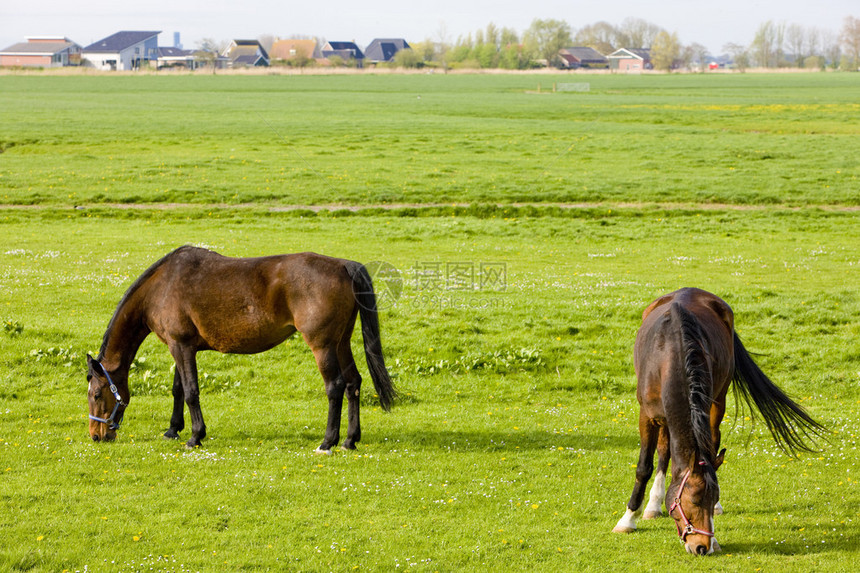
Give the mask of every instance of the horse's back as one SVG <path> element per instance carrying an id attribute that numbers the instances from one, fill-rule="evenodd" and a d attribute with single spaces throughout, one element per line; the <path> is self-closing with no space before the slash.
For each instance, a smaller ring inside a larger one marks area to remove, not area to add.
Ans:
<path id="1" fill-rule="evenodd" d="M 313 253 L 303 253 L 247 258 L 234 258 L 196 247 L 182 247 L 172 253 L 150 279 L 149 312 L 152 329 L 163 341 L 185 338 L 201 348 L 233 353 L 252 353 L 266 350 L 278 344 L 297 330 L 304 332 L 318 330 L 320 326 L 354 312 L 351 282 L 346 266 L 347 261 Z"/>
<path id="2" fill-rule="evenodd" d="M 694 288 L 683 288 L 658 298 L 649 305 L 643 313 L 643 322 L 637 334 L 634 350 L 634 364 L 640 385 L 656 384 L 671 372 L 682 367 L 684 360 L 680 316 L 681 312 L 693 317 L 698 326 L 697 331 L 698 341 L 710 359 L 715 381 L 719 381 L 721 386 L 729 381 L 733 359 L 733 315 L 730 306 L 719 297 L 710 292 Z"/>

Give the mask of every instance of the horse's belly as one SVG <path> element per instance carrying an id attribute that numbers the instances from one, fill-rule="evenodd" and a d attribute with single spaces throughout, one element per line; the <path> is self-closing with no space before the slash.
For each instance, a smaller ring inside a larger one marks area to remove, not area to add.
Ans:
<path id="1" fill-rule="evenodd" d="M 260 313 L 255 313 L 252 308 L 243 313 L 235 313 L 232 317 L 209 321 L 205 324 L 198 324 L 198 330 L 201 338 L 209 348 L 224 353 L 251 354 L 266 351 L 280 344 L 296 331 L 295 327 L 290 323 L 284 320 L 277 320 L 270 316 Z"/>

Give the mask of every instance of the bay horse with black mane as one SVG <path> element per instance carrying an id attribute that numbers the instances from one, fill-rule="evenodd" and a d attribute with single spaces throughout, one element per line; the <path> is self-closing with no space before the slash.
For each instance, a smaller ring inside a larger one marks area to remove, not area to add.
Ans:
<path id="1" fill-rule="evenodd" d="M 722 512 L 716 473 L 724 458 L 725 450 L 719 451 L 721 439 L 720 425 L 725 413 L 727 390 L 732 385 L 752 412 L 755 404 L 779 447 L 792 456 L 801 451 L 813 451 L 803 438 L 821 434 L 824 428 L 779 389 L 758 367 L 745 349 L 734 329 L 733 313 L 728 304 L 715 295 L 699 289 L 684 288 L 658 298 L 645 309 L 634 347 L 634 363 L 638 384 L 640 451 L 634 488 L 625 513 L 612 531 L 627 533 L 636 530 L 636 518 L 650 519 L 662 515 L 663 497 L 687 552 L 702 555 L 721 550 L 714 536 L 713 515 Z M 653 460 L 655 449 L 658 455 L 657 472 L 643 516 L 644 490 L 654 470 Z M 665 480 L 670 458 L 672 465 L 671 482 L 667 490 Z"/>
<path id="2" fill-rule="evenodd" d="M 252 258 L 230 258 L 202 248 L 183 246 L 171 252 L 148 268 L 126 291 L 110 321 L 97 359 L 87 355 L 88 369 L 89 434 L 95 441 L 113 441 L 130 399 L 128 372 L 141 343 L 152 332 L 167 345 L 176 365 L 173 383 L 173 411 L 165 437 L 178 438 L 185 425 L 183 411 L 186 403 L 191 417 L 191 434 L 187 447 L 199 446 L 207 433 L 200 406 L 196 353 L 202 350 L 215 350 L 224 353 L 250 354 L 270 350 L 298 331 L 312 350 L 329 400 L 327 428 L 318 452 L 329 453 L 339 440 L 343 397 L 346 392 L 348 404 L 348 427 L 343 449 L 353 449 L 361 438 L 359 396 L 362 379 L 356 367 L 350 343 L 357 315 L 360 315 L 366 362 L 382 408 L 388 411 L 396 393 L 383 359 L 375 294 L 367 268 L 357 262 L 308 253 Z"/>

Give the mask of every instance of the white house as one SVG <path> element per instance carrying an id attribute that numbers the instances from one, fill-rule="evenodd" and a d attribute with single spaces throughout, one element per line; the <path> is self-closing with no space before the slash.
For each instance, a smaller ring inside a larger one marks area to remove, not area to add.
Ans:
<path id="1" fill-rule="evenodd" d="M 139 69 L 150 64 L 155 65 L 158 59 L 158 50 L 157 39 L 160 31 L 121 31 L 94 43 L 84 48 L 82 54 L 86 64 L 101 70 L 122 71 Z"/>

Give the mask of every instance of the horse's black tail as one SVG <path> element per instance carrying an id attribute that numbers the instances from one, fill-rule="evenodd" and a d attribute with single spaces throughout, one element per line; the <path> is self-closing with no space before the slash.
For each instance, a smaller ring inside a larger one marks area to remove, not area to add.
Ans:
<path id="1" fill-rule="evenodd" d="M 733 387 L 736 393 L 741 395 L 754 414 L 753 403 L 760 412 L 777 445 L 786 453 L 793 456 L 799 451 L 815 452 L 805 439 L 823 435 L 825 427 L 808 415 L 804 409 L 793 401 L 763 373 L 743 346 L 737 334 L 734 332 L 734 360 Z"/>
<path id="2" fill-rule="evenodd" d="M 359 263 L 347 264 L 347 270 L 352 280 L 354 295 L 358 304 L 366 359 L 369 371 L 382 408 L 388 412 L 397 394 L 385 365 L 381 342 L 376 297 L 373 287 L 371 278 L 366 268 Z"/>
<path id="3" fill-rule="evenodd" d="M 704 336 L 698 318 L 680 304 L 672 302 L 671 311 L 680 327 L 681 342 L 684 360 L 684 371 L 689 387 L 688 397 L 693 434 L 699 453 L 708 464 L 707 468 L 714 468 L 716 456 L 710 426 L 710 411 L 713 398 L 713 381 L 703 346 Z"/>

